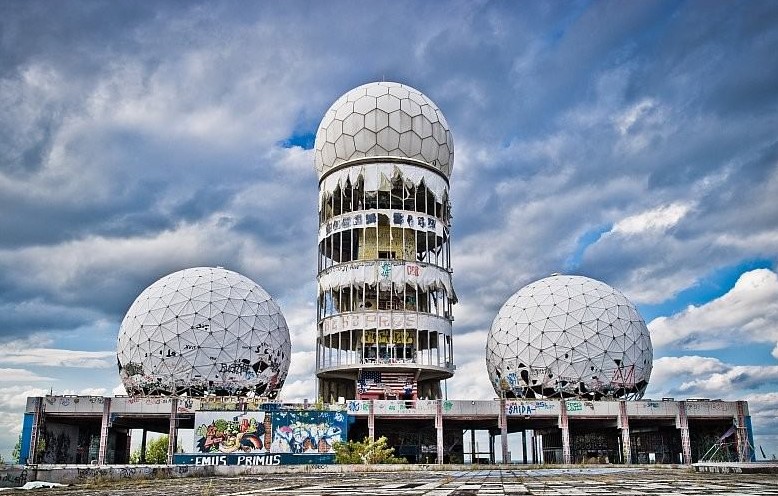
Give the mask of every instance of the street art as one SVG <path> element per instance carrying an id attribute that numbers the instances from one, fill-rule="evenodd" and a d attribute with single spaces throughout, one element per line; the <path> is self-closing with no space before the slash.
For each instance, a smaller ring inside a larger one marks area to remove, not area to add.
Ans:
<path id="1" fill-rule="evenodd" d="M 346 439 L 347 421 L 345 416 L 342 412 L 319 411 L 282 411 L 273 413 L 273 439 L 270 449 L 271 453 L 334 453 L 333 444 Z"/>
<path id="2" fill-rule="evenodd" d="M 265 436 L 266 432 L 265 419 L 265 412 L 254 412 L 233 414 L 218 412 L 205 412 L 196 414 L 195 421 L 194 452 L 199 453 L 231 453 L 235 452 L 252 453 L 263 453 L 267 451 Z"/>
<path id="3" fill-rule="evenodd" d="M 347 417 L 343 412 L 308 410 L 303 411 L 245 412 L 230 412 L 220 411 L 198 412 L 195 417 L 194 455 L 205 454 L 219 455 L 224 454 L 245 455 L 258 454 L 329 455 L 334 454 L 333 443 L 340 441 L 345 441 L 347 437 Z M 237 459 L 219 458 L 197 458 L 197 463 L 238 464 L 280 464 L 281 457 L 261 461 L 257 458 L 245 457 Z"/>

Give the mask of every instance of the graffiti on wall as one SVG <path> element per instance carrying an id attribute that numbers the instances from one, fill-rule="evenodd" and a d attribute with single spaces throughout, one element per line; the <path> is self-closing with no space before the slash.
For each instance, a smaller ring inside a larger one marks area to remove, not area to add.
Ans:
<path id="1" fill-rule="evenodd" d="M 334 453 L 333 443 L 346 440 L 347 421 L 346 417 L 342 412 L 319 411 L 282 411 L 273 413 L 273 438 L 270 451 L 274 453 Z"/>
<path id="2" fill-rule="evenodd" d="M 200 454 L 204 453 L 213 454 L 226 453 L 245 454 L 278 453 L 301 454 L 334 454 L 333 443 L 346 440 L 347 426 L 347 417 L 343 412 L 310 410 L 298 411 L 250 412 L 224 412 L 218 411 L 198 412 L 195 417 L 194 453 Z"/>
<path id="3" fill-rule="evenodd" d="M 230 453 L 238 451 L 248 453 L 263 453 L 267 451 L 266 440 L 265 412 L 253 412 L 233 414 L 227 414 L 219 412 L 198 412 L 195 417 L 194 452 L 199 453 Z"/>

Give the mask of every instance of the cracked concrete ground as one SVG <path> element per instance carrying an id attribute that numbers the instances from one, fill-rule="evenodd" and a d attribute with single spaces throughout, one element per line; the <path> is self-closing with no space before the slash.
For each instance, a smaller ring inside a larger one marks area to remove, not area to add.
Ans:
<path id="1" fill-rule="evenodd" d="M 160 495 L 243 496 L 268 494 L 279 495 L 327 496 L 370 495 L 417 496 L 534 495 L 699 495 L 778 495 L 778 476 L 753 474 L 704 474 L 681 469 L 605 468 L 568 469 L 437 471 L 378 472 L 282 474 L 268 474 L 247 476 L 106 482 L 95 481 L 65 488 L 45 490 L 47 494 L 88 495 Z"/>

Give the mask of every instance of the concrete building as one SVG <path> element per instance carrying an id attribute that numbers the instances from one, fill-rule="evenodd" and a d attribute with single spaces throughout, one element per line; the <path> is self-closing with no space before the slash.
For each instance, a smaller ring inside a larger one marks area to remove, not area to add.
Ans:
<path id="1" fill-rule="evenodd" d="M 319 178 L 318 325 L 316 338 L 318 395 L 326 401 L 343 399 L 442 398 L 441 381 L 453 376 L 452 307 L 456 300 L 451 281 L 449 178 L 453 162 L 453 140 L 443 115 L 431 100 L 413 88 L 395 82 L 371 83 L 351 90 L 335 102 L 323 117 L 315 142 L 315 163 Z"/>

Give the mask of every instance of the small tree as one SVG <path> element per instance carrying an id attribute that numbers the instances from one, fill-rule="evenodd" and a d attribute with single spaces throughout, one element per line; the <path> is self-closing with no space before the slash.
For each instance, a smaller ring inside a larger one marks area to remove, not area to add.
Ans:
<path id="1" fill-rule="evenodd" d="M 15 463 L 24 463 L 24 461 L 20 460 L 21 452 L 22 435 L 20 433 L 17 441 L 13 449 L 12 456 L 12 462 Z"/>
<path id="2" fill-rule="evenodd" d="M 388 439 L 384 436 L 382 436 L 373 442 L 368 438 L 361 442 L 355 441 L 341 442 L 335 443 L 333 447 L 336 455 L 336 463 L 343 464 L 400 464 L 408 462 L 403 458 L 394 457 L 394 448 L 388 446 Z"/>
<path id="3" fill-rule="evenodd" d="M 163 464 L 167 463 L 167 459 L 169 439 L 168 435 L 163 435 L 147 443 L 146 450 L 145 463 L 152 464 Z M 134 464 L 140 463 L 141 456 L 140 449 L 131 452 L 129 463 Z M 176 451 L 181 450 L 181 446 L 179 444 Z"/>

